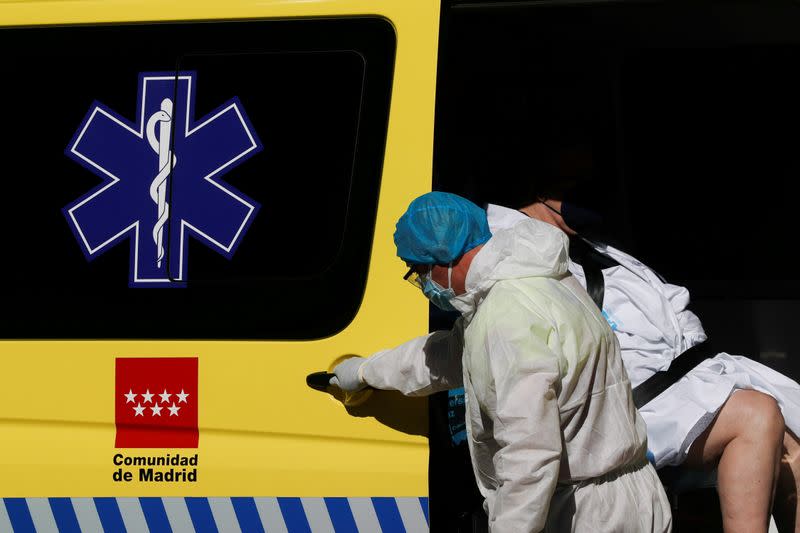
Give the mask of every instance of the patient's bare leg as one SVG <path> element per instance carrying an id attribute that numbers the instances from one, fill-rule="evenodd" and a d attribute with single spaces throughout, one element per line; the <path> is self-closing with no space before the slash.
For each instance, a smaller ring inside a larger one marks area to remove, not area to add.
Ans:
<path id="1" fill-rule="evenodd" d="M 718 489 L 725 533 L 748 533 L 767 532 L 775 487 L 778 476 L 785 429 L 784 420 L 777 404 L 772 397 L 755 391 L 743 390 L 734 393 L 722 408 L 712 424 L 691 446 L 686 463 L 689 467 L 704 468 L 718 467 Z"/>

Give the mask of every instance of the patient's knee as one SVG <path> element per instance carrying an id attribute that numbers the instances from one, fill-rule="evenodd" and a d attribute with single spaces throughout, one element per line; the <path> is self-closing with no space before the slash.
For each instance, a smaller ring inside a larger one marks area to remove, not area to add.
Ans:
<path id="1" fill-rule="evenodd" d="M 767 443 L 783 444 L 785 432 L 785 422 L 779 407 L 775 399 L 768 395 L 757 391 L 746 390 L 739 391 L 732 396 L 728 403 L 735 403 L 740 436 Z"/>

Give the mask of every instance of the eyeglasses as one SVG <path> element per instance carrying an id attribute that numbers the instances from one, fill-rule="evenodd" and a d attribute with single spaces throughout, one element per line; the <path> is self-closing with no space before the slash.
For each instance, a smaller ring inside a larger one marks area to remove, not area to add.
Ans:
<path id="1" fill-rule="evenodd" d="M 420 274 L 418 271 L 419 265 L 411 265 L 410 269 L 402 278 L 407 281 L 417 288 L 422 290 L 428 278 L 428 274 Z"/>

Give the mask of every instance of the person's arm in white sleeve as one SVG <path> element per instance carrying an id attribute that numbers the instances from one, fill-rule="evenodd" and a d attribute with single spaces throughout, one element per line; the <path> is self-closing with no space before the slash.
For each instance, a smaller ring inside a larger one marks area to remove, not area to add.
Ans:
<path id="1" fill-rule="evenodd" d="M 359 369 L 359 375 L 363 382 L 377 389 L 396 390 L 408 396 L 419 396 L 428 395 L 441 391 L 463 386 L 462 360 L 463 340 L 463 326 L 460 318 L 450 331 L 438 331 L 409 341 L 395 348 L 378 352 L 366 359 Z"/>
<path id="2" fill-rule="evenodd" d="M 562 451 L 561 428 L 558 400 L 560 385 L 560 374 L 557 357 L 546 344 L 549 328 L 528 327 L 521 331 L 508 331 L 509 326 L 507 322 L 488 329 L 487 347 L 496 394 L 496 412 L 494 418 L 495 439 L 501 447 L 493 457 L 498 484 L 489 513 L 492 533 L 538 532 L 544 530 L 551 500 L 558 481 Z M 548 323 L 542 319 L 539 324 Z"/>

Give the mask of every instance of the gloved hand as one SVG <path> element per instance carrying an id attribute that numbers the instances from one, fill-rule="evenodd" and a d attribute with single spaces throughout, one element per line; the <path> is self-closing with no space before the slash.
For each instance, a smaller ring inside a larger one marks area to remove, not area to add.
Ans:
<path id="1" fill-rule="evenodd" d="M 357 392 L 367 387 L 367 384 L 362 381 L 358 371 L 366 359 L 359 357 L 353 357 L 345 360 L 338 364 L 333 370 L 335 376 L 331 378 L 329 383 L 338 387 L 347 392 Z"/>

